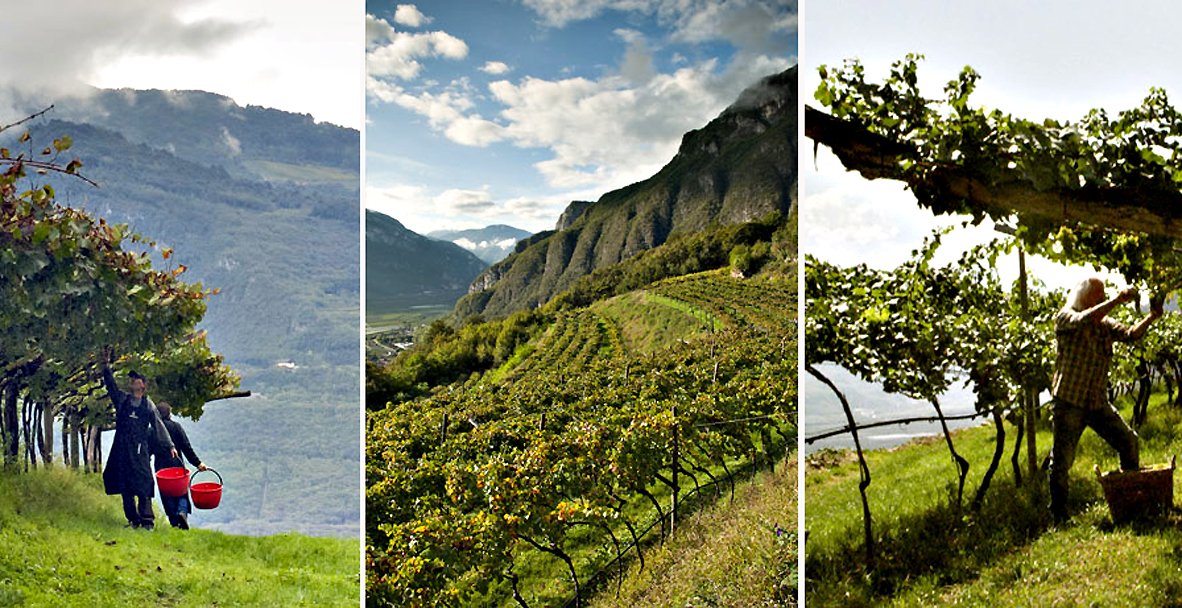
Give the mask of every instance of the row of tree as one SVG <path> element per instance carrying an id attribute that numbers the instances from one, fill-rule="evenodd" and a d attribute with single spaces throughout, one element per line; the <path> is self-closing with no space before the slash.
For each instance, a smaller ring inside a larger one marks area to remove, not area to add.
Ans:
<path id="1" fill-rule="evenodd" d="M 206 401 L 232 393 L 239 379 L 208 346 L 204 332 L 195 330 L 206 309 L 206 299 L 215 292 L 181 279 L 186 267 L 171 261 L 172 251 L 130 230 L 57 203 L 51 185 L 31 185 L 34 176 L 52 172 L 78 176 L 81 160 L 62 161 L 72 142 L 64 136 L 37 151 L 27 131 L 13 142 L 19 150 L 0 148 L 0 330 L 0 434 L 5 465 L 52 463 L 54 459 L 54 421 L 62 421 L 62 449 L 66 464 L 98 471 L 101 465 L 101 430 L 113 423 L 113 412 L 99 381 L 98 362 L 103 351 L 116 353 L 118 370 L 137 369 L 154 380 L 153 396 L 170 402 L 178 414 L 198 418 Z M 157 252 L 166 268 L 154 268 L 152 252 Z"/>

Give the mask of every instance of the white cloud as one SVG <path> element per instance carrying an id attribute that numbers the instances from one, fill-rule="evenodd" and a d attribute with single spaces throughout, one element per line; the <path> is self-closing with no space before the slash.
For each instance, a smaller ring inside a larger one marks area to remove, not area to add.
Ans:
<path id="1" fill-rule="evenodd" d="M 233 135 L 227 128 L 223 126 L 222 131 L 223 142 L 231 152 L 231 155 L 236 156 L 241 154 L 241 145 L 240 140 Z"/>
<path id="2" fill-rule="evenodd" d="M 87 84 L 95 84 L 104 68 L 124 58 L 137 56 L 164 57 L 200 56 L 209 53 L 264 27 L 260 21 L 231 20 L 221 17 L 194 17 L 185 13 L 194 2 L 159 2 L 155 0 L 127 0 L 119 2 L 94 3 L 88 0 L 59 0 L 52 2 L 6 2 L 0 26 L 0 52 L 6 59 L 0 74 L 0 85 L 31 94 L 40 99 L 84 92 Z"/>
<path id="3" fill-rule="evenodd" d="M 438 57 L 455 60 L 466 59 L 469 49 L 464 41 L 443 31 L 412 33 L 398 31 L 387 22 L 372 15 L 366 15 L 367 50 L 366 55 L 366 74 L 372 78 L 392 77 L 402 80 L 410 80 L 418 76 L 423 69 L 420 59 Z"/>
<path id="4" fill-rule="evenodd" d="M 479 69 L 484 72 L 493 75 L 502 75 L 512 70 L 506 63 L 498 61 L 488 61 Z"/>
<path id="5" fill-rule="evenodd" d="M 794 0 L 524 0 L 524 4 L 538 15 L 544 25 L 560 29 L 573 22 L 594 18 L 608 11 L 633 12 L 656 16 L 661 25 L 672 28 L 672 40 L 692 43 L 725 40 L 744 51 L 763 54 L 796 55 L 795 48 L 791 48 L 789 36 L 797 31 L 797 4 Z"/>
<path id="6" fill-rule="evenodd" d="M 796 31 L 797 22 L 796 7 L 785 2 L 770 2 L 758 0 L 732 0 L 728 2 L 697 2 L 691 9 L 680 12 L 670 11 L 666 13 L 676 23 L 672 40 L 696 43 L 718 40 L 726 40 L 742 51 L 762 54 L 795 55 L 797 50 L 791 48 L 788 35 Z"/>
<path id="7" fill-rule="evenodd" d="M 503 139 L 504 128 L 496 123 L 486 120 L 477 115 L 475 116 L 467 116 L 457 119 L 447 126 L 444 132 L 449 139 L 457 143 L 464 145 L 483 147 Z"/>
<path id="8" fill-rule="evenodd" d="M 621 75 L 633 84 L 643 84 L 653 78 L 656 73 L 654 66 L 653 54 L 650 50 L 643 34 L 634 30 L 618 29 L 614 32 L 629 44 L 620 69 Z"/>
<path id="9" fill-rule="evenodd" d="M 477 190 L 471 189 L 454 188 L 445 190 L 433 197 L 432 201 L 437 208 L 449 213 L 484 216 L 495 213 L 498 205 L 493 201 L 487 188 Z"/>
<path id="10" fill-rule="evenodd" d="M 432 21 L 432 19 L 426 16 L 413 4 L 401 4 L 396 7 L 394 18 L 395 22 L 405 26 L 418 28 Z"/>
<path id="11" fill-rule="evenodd" d="M 549 26 L 561 28 L 572 22 L 593 18 L 608 10 L 652 12 L 658 2 L 647 0 L 523 0 L 523 4 L 531 9 L 541 17 L 543 23 Z"/>
<path id="12" fill-rule="evenodd" d="M 529 77 L 515 84 L 508 81 L 490 83 L 489 90 L 505 108 L 501 113 L 504 137 L 520 147 L 550 148 L 554 156 L 534 165 L 553 187 L 569 188 L 599 184 L 604 191 L 643 179 L 654 173 L 674 155 L 684 132 L 701 127 L 737 98 L 742 89 L 766 75 L 788 68 L 787 61 L 762 57 L 718 72 L 713 61 L 651 77 L 638 85 L 625 78 L 606 77 L 598 81 L 576 78 L 552 81 Z"/>
<path id="13" fill-rule="evenodd" d="M 518 197 L 498 202 L 490 186 L 484 185 L 474 188 L 453 188 L 437 191 L 421 185 L 399 183 L 390 185 L 367 185 L 365 207 L 398 219 L 408 228 L 423 235 L 434 230 L 479 228 L 493 224 L 507 224 L 534 232 L 553 228 L 556 219 L 571 200 L 586 200 L 597 195 L 595 191 L 569 191 L 537 197 Z"/>

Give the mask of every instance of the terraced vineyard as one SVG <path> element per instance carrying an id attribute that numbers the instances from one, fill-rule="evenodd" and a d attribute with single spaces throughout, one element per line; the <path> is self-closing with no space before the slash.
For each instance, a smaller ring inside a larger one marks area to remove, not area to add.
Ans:
<path id="1" fill-rule="evenodd" d="M 647 287 L 648 305 L 672 307 L 703 322 L 714 330 L 657 352 L 639 354 L 628 350 L 610 313 L 585 308 L 557 313 L 552 324 L 501 368 L 434 391 L 429 397 L 390 405 L 369 415 L 367 447 L 367 586 L 371 601 L 425 605 L 560 605 L 586 594 L 589 579 L 601 583 L 630 559 L 643 561 L 644 531 L 665 535 L 674 493 L 680 498 L 694 491 L 724 499 L 737 469 L 776 463 L 796 441 L 796 300 L 793 280 L 735 279 L 717 271 L 661 282 Z"/>

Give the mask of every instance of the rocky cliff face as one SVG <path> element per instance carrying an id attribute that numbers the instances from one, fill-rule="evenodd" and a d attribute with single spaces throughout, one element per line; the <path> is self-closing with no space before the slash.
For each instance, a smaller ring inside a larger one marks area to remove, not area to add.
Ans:
<path id="1" fill-rule="evenodd" d="M 776 212 L 787 213 L 796 198 L 797 120 L 797 67 L 764 79 L 743 92 L 737 101 L 704 127 L 686 134 L 676 156 L 652 178 L 606 194 L 595 203 L 573 202 L 562 215 L 554 233 L 543 233 L 519 243 L 516 252 L 478 276 L 469 289 L 469 296 L 460 301 L 455 312 L 461 317 L 477 313 L 495 317 L 541 304 L 593 270 L 622 261 L 646 249 L 660 246 L 673 234 L 698 231 L 711 225 L 742 223 Z"/>

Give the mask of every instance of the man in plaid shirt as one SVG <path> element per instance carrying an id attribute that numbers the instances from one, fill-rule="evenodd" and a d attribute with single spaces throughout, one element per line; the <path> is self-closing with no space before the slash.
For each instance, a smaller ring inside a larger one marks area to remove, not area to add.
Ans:
<path id="1" fill-rule="evenodd" d="M 1150 313 L 1133 326 L 1129 327 L 1106 317 L 1115 307 L 1136 297 L 1135 289 L 1127 288 L 1112 298 L 1106 299 L 1103 283 L 1098 279 L 1092 278 L 1081 283 L 1055 318 L 1057 347 L 1057 357 L 1052 387 L 1053 439 L 1050 472 L 1051 510 L 1056 523 L 1067 520 L 1068 471 L 1073 464 L 1076 446 L 1084 429 L 1090 427 L 1120 454 L 1121 469 L 1131 470 L 1139 468 L 1138 437 L 1107 400 L 1107 385 L 1114 341 L 1134 341 L 1144 336 L 1149 325 L 1162 314 L 1161 301 L 1154 298 Z"/>

